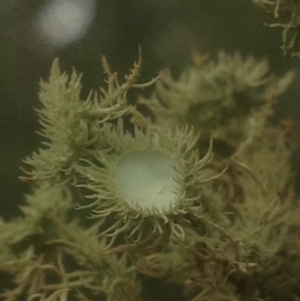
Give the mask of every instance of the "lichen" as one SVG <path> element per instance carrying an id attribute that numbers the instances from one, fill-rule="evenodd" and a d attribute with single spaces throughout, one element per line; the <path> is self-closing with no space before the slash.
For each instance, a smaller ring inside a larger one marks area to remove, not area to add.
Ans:
<path id="1" fill-rule="evenodd" d="M 289 0 L 251 0 L 254 4 L 268 14 L 272 16 L 275 21 L 274 23 L 266 23 L 265 26 L 272 28 L 282 28 L 282 44 L 281 48 L 285 56 L 286 55 L 290 55 L 294 57 L 300 57 L 299 45 L 299 41 L 300 9 L 300 5 L 299 1 Z"/>
<path id="2" fill-rule="evenodd" d="M 22 180 L 32 184 L 33 194 L 26 196 L 26 204 L 21 207 L 22 216 L 9 222 L 0 221 L 0 272 L 9 277 L 10 286 L 0 295 L 2 300 L 118 300 L 141 300 L 145 289 L 153 277 L 167 288 L 167 283 L 175 284 L 182 294 L 180 300 L 298 300 L 300 296 L 297 284 L 300 280 L 299 237 L 299 206 L 293 187 L 295 177 L 290 158 L 297 148 L 299 137 L 287 120 L 275 125 L 268 121 L 279 96 L 292 83 L 292 72 L 277 80 L 271 73 L 266 61 L 257 61 L 252 57 L 244 59 L 238 54 L 231 56 L 221 52 L 216 62 L 194 52 L 194 63 L 176 81 L 168 71 L 144 84 L 137 83 L 141 67 L 141 56 L 122 84 L 103 56 L 102 61 L 108 85 L 99 92 L 91 92 L 86 99 L 81 99 L 81 76 L 74 72 L 69 76 L 61 72 L 58 60 L 54 61 L 48 82 L 41 82 L 40 99 L 43 107 L 37 110 L 42 128 L 40 133 L 45 140 L 39 150 L 24 160 Z M 152 86 L 154 92 L 150 98 L 128 99 L 128 91 Z M 141 104 L 149 109 L 149 116 L 139 110 Z"/>

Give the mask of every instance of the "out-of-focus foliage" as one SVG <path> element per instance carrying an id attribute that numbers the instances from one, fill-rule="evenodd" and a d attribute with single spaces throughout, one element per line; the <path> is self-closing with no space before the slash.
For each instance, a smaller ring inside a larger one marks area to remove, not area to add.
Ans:
<path id="1" fill-rule="evenodd" d="M 300 56 L 299 45 L 299 30 L 300 20 L 299 22 L 300 14 L 300 5 L 299 1 L 289 0 L 252 0 L 258 7 L 264 11 L 272 16 L 276 21 L 276 22 L 265 25 L 272 28 L 278 27 L 282 29 L 282 44 L 281 48 L 284 54 L 288 54 L 294 56 Z"/>

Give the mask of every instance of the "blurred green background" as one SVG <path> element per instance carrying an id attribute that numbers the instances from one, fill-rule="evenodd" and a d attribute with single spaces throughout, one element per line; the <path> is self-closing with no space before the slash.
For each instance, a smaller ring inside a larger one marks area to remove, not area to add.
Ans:
<path id="1" fill-rule="evenodd" d="M 33 132 L 39 129 L 36 112 L 32 109 L 40 106 L 38 100 L 39 78 L 47 79 L 52 61 L 55 57 L 59 57 L 63 69 L 70 72 L 72 66 L 84 73 L 82 97 L 86 95 L 90 89 L 96 89 L 104 82 L 99 53 L 106 55 L 112 69 L 119 72 L 121 78 L 137 57 L 138 44 L 142 45 L 143 63 L 141 81 L 149 79 L 157 74 L 160 69 L 170 67 L 176 75 L 189 64 L 191 50 L 194 46 L 202 52 L 210 53 L 213 58 L 221 48 L 229 54 L 239 50 L 244 56 L 253 55 L 257 58 L 267 57 L 273 71 L 280 75 L 292 68 L 298 68 L 300 59 L 283 57 L 279 47 L 281 43 L 281 30 L 265 28 L 262 23 L 270 21 L 268 16 L 257 10 L 250 0 L 69 0 L 2 0 L 0 6 L 0 171 L 0 204 L 1 214 L 6 220 L 18 212 L 16 204 L 23 202 L 23 194 L 29 191 L 27 185 L 19 181 L 21 160 L 38 148 L 39 136 Z M 295 83 L 281 99 L 276 112 L 277 117 L 298 117 L 300 110 L 298 102 L 298 87 L 299 77 L 297 76 Z"/>

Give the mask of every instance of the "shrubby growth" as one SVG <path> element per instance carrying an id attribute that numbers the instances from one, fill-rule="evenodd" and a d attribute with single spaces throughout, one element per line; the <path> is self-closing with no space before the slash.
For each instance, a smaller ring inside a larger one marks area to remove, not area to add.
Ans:
<path id="1" fill-rule="evenodd" d="M 221 52 L 215 62 L 198 53 L 194 53 L 194 62 L 176 81 L 168 70 L 147 83 L 138 83 L 141 66 L 141 56 L 122 83 L 111 69 L 103 56 L 102 61 L 107 78 L 106 87 L 90 93 L 87 99 L 81 99 L 81 76 L 74 71 L 70 76 L 60 70 L 58 60 L 54 61 L 48 82 L 41 82 L 40 98 L 42 106 L 38 111 L 44 141 L 40 148 L 24 161 L 22 180 L 31 184 L 33 192 L 26 197 L 26 204 L 21 207 L 23 216 L 9 222 L 1 221 L 0 246 L 0 271 L 12 281 L 0 295 L 2 300 L 103 300 L 116 301 L 149 300 L 144 292 L 153 277 L 163 284 L 173 283 L 181 293 L 176 300 L 298 300 L 300 275 L 299 205 L 294 192 L 294 171 L 291 164 L 291 157 L 298 147 L 298 137 L 291 120 L 284 120 L 276 126 L 269 121 L 279 96 L 292 82 L 294 74 L 290 73 L 278 79 L 270 71 L 266 61 L 258 61 L 251 57 L 244 59 L 239 53 L 231 56 Z M 153 95 L 149 98 L 127 99 L 128 91 L 153 86 Z"/>

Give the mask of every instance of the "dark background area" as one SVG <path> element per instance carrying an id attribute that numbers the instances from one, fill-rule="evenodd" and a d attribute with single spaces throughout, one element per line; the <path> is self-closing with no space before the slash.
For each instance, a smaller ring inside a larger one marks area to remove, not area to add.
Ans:
<path id="1" fill-rule="evenodd" d="M 137 58 L 139 43 L 142 47 L 143 63 L 141 81 L 149 79 L 157 74 L 163 68 L 169 67 L 177 74 L 189 64 L 191 50 L 194 46 L 202 52 L 210 53 L 212 58 L 216 56 L 217 52 L 221 49 L 231 54 L 239 50 L 243 56 L 253 55 L 257 58 L 268 58 L 271 68 L 276 74 L 281 75 L 291 68 L 296 69 L 300 61 L 296 58 L 283 57 L 279 47 L 281 43 L 281 30 L 265 28 L 262 23 L 270 21 L 269 17 L 257 9 L 250 0 L 118 0 L 39 0 L 2 0 L 0 6 L 0 184 L 0 202 L 1 216 L 7 219 L 18 212 L 16 204 L 22 203 L 24 193 L 29 191 L 27 185 L 19 181 L 21 160 L 38 148 L 39 137 L 35 132 L 39 127 L 36 114 L 33 109 L 40 106 L 38 100 L 39 78 L 47 79 L 53 58 L 59 57 L 62 69 L 70 72 L 72 66 L 84 74 L 82 96 L 86 96 L 90 89 L 97 89 L 103 82 L 103 71 L 101 67 L 100 53 L 106 56 L 112 69 L 119 72 L 120 79 Z M 65 2 L 60 14 L 67 16 L 61 20 L 55 16 L 47 22 L 59 32 L 68 34 L 68 27 L 64 27 L 74 6 L 92 5 L 85 23 L 84 33 L 70 41 L 50 41 L 41 29 L 41 19 L 48 17 L 53 3 Z M 298 88 L 299 76 L 295 83 L 281 99 L 276 112 L 277 117 L 291 117 L 298 118 L 300 111 L 298 100 Z"/>

